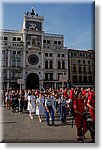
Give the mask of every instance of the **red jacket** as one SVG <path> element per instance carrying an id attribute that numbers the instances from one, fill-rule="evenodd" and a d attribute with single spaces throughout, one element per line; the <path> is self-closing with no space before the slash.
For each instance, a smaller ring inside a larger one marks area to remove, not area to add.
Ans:
<path id="1" fill-rule="evenodd" d="M 82 113 L 84 113 L 84 103 L 82 99 L 76 99 L 76 101 L 75 99 L 73 103 L 74 111 L 78 111 Z M 79 115 L 81 114 L 76 114 Z"/>
<path id="2" fill-rule="evenodd" d="M 87 104 L 90 104 L 94 109 L 95 107 L 95 97 L 92 95 L 91 94 L 88 98 Z M 89 107 L 89 112 L 91 115 L 95 115 L 95 110 L 93 110 L 93 109 Z"/>

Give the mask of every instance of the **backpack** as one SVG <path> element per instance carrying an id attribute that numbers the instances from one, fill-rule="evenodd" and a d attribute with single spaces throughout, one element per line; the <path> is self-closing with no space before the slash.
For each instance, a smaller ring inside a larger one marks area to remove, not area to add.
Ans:
<path id="1" fill-rule="evenodd" d="M 73 105 L 74 101 L 75 100 L 71 101 L 70 106 L 70 112 L 71 116 L 75 117 L 76 115 L 76 114 L 74 110 L 74 106 Z M 76 101 L 77 106 L 78 104 L 76 99 Z"/>

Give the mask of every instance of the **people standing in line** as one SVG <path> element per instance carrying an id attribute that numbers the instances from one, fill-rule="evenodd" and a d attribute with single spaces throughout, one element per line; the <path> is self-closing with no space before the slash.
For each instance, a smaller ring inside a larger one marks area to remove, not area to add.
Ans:
<path id="1" fill-rule="evenodd" d="M 28 90 L 23 91 L 25 92 L 24 99 L 24 109 L 27 110 L 28 100 Z"/>
<path id="2" fill-rule="evenodd" d="M 11 102 L 10 91 L 8 89 L 5 93 L 5 100 L 6 106 L 6 110 L 10 109 L 10 100 Z"/>
<path id="3" fill-rule="evenodd" d="M 37 89 L 35 92 L 36 100 L 39 96 L 39 91 Z"/>
<path id="4" fill-rule="evenodd" d="M 20 97 L 20 112 L 23 112 L 24 106 L 24 98 L 25 94 L 24 90 L 21 90 Z"/>
<path id="5" fill-rule="evenodd" d="M 29 89 L 28 94 L 28 105 L 27 110 L 29 111 L 29 115 L 32 120 L 33 118 L 32 111 L 31 98 L 31 91 Z"/>
<path id="6" fill-rule="evenodd" d="M 59 110 L 58 105 L 58 100 L 60 97 L 59 93 L 57 92 L 59 91 L 56 91 L 54 96 L 55 98 L 54 104 L 55 108 L 55 113 L 58 113 L 58 108 Z"/>
<path id="7" fill-rule="evenodd" d="M 54 115 L 53 104 L 50 92 L 47 94 L 47 98 L 45 99 L 45 103 L 46 115 L 46 119 L 47 125 L 50 125 L 49 120 L 49 114 L 51 114 L 52 121 L 51 125 L 52 125 L 56 126 L 54 122 Z"/>
<path id="8" fill-rule="evenodd" d="M 66 122 L 66 101 L 67 97 L 64 95 L 62 96 L 61 96 L 58 102 L 59 106 L 60 120 L 60 122 L 65 124 Z"/>
<path id="9" fill-rule="evenodd" d="M 82 94 L 80 91 L 78 94 L 78 97 L 76 98 L 75 99 L 73 103 L 73 104 L 75 115 L 74 117 L 77 130 L 77 141 L 80 142 L 84 142 L 84 136 L 87 131 L 87 122 L 85 117 L 85 113 L 83 112 L 85 112 L 84 107 L 84 102 L 82 98 Z"/>
<path id="10" fill-rule="evenodd" d="M 91 123 L 89 129 L 89 130 L 91 133 L 92 142 L 95 142 L 95 93 L 94 92 L 90 92 L 90 94 L 88 98 L 87 105 L 88 107 L 88 111 L 92 118 L 92 122 L 89 123 Z"/>
<path id="11" fill-rule="evenodd" d="M 42 122 L 42 116 L 45 115 L 45 111 L 44 102 L 44 97 L 42 93 L 42 91 L 39 95 L 39 96 L 36 100 L 36 115 L 38 115 L 39 122 Z"/>
<path id="12" fill-rule="evenodd" d="M 33 116 L 35 112 L 35 106 L 36 100 L 35 96 L 34 91 L 31 91 L 29 95 L 29 99 L 28 97 L 29 101 L 29 115 L 31 118 L 32 120 L 33 118 Z"/>
<path id="13" fill-rule="evenodd" d="M 32 91 L 31 95 L 31 99 L 32 111 L 31 109 L 32 113 L 34 113 L 36 112 L 36 99 L 34 91 Z"/>
<path id="14" fill-rule="evenodd" d="M 12 91 L 12 112 L 16 112 L 18 105 L 18 95 L 17 91 L 13 90 L 15 91 Z"/>
<path id="15" fill-rule="evenodd" d="M 69 107 L 70 111 L 69 109 L 69 113 L 72 117 L 72 110 L 74 97 L 74 89 L 72 87 L 69 91 L 69 97 L 68 101 Z"/>
<path id="16" fill-rule="evenodd" d="M 55 113 L 56 110 L 55 105 L 56 98 L 55 97 L 55 91 L 53 90 L 49 93 L 51 93 L 52 102 L 52 106 Z"/>

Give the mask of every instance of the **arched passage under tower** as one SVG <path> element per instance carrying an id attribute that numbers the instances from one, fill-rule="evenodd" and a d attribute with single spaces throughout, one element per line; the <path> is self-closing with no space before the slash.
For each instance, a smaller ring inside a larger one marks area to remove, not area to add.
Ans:
<path id="1" fill-rule="evenodd" d="M 39 89 L 39 76 L 35 73 L 31 73 L 27 76 L 26 81 L 26 89 Z"/>

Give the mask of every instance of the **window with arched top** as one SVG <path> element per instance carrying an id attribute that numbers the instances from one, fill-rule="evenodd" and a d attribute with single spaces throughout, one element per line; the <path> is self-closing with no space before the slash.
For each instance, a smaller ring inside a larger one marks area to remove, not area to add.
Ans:
<path id="1" fill-rule="evenodd" d="M 58 69 L 61 69 L 61 61 L 58 61 Z"/>
<path id="2" fill-rule="evenodd" d="M 53 63 L 51 59 L 50 61 L 50 68 L 48 69 L 53 69 Z"/>
<path id="3" fill-rule="evenodd" d="M 73 66 L 73 72 L 76 73 L 76 66 Z"/>
<path id="4" fill-rule="evenodd" d="M 45 69 L 48 69 L 48 60 L 46 60 L 45 63 Z"/>
<path id="5" fill-rule="evenodd" d="M 65 61 L 62 61 L 62 69 L 65 69 Z"/>

